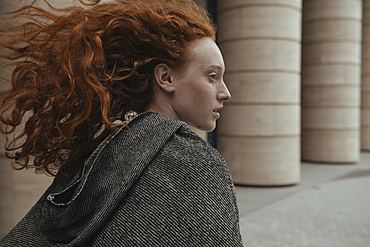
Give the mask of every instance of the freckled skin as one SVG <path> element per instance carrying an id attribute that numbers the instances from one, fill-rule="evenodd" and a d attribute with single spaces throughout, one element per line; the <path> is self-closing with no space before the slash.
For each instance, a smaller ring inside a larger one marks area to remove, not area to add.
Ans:
<path id="1" fill-rule="evenodd" d="M 218 112 L 222 107 L 224 101 L 229 100 L 231 96 L 223 80 L 223 76 L 225 67 L 222 55 L 216 43 L 211 38 L 201 38 L 190 43 L 187 48 L 187 57 L 191 59 L 185 62 L 179 70 L 170 69 L 171 81 L 173 88 L 173 92 L 166 93 L 166 97 L 156 97 L 156 99 L 149 109 L 149 111 L 153 111 L 168 117 L 186 122 L 187 124 L 199 129 L 207 131 L 212 131 L 216 126 L 216 121 L 220 116 Z M 164 94 L 161 90 L 156 90 L 156 94 Z"/>

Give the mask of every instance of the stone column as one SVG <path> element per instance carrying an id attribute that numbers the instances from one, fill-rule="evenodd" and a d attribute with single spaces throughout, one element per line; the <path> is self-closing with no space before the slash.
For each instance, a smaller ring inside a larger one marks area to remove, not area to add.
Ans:
<path id="1" fill-rule="evenodd" d="M 359 161 L 360 143 L 360 86 L 361 52 L 361 27 L 362 1 L 358 0 L 303 0 L 302 72 L 302 159 L 310 161 L 321 162 L 350 163 Z"/>
<path id="2" fill-rule="evenodd" d="M 194 2 L 198 4 L 200 6 L 204 8 L 207 8 L 207 0 L 194 0 Z"/>
<path id="3" fill-rule="evenodd" d="M 362 38 L 362 67 L 361 90 L 361 149 L 370 151 L 370 0 L 363 0 L 363 15 Z"/>
<path id="4" fill-rule="evenodd" d="M 225 81 L 232 95 L 232 99 L 226 103 L 218 126 L 218 147 L 228 164 L 234 183 L 238 184 L 264 186 L 275 186 L 297 184 L 300 179 L 300 87 L 301 21 L 301 0 L 218 0 L 219 10 L 218 16 L 219 24 L 218 43 L 223 53 L 226 66 Z"/>

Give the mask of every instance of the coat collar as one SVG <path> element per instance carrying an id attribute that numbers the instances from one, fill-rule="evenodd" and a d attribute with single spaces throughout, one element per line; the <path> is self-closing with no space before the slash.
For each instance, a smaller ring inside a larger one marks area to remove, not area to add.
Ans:
<path id="1" fill-rule="evenodd" d="M 145 168 L 151 161 L 156 154 L 177 130 L 186 124 L 180 121 L 174 120 L 155 113 L 144 113 L 139 115 L 128 124 L 128 128 L 124 127 L 113 135 L 106 138 L 85 162 L 81 174 L 61 190 L 60 188 L 63 181 L 55 180 L 47 192 L 47 199 L 43 208 L 40 229 L 53 243 L 69 243 L 68 245 L 80 244 L 89 236 L 98 230 L 113 211 Z"/>

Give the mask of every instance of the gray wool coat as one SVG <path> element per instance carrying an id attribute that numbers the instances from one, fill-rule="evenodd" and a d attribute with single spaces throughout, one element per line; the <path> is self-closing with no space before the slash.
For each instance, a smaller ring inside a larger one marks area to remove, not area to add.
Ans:
<path id="1" fill-rule="evenodd" d="M 142 246 L 243 246 L 239 228 L 239 218 L 235 191 L 225 162 L 216 150 L 189 129 L 184 122 L 173 120 L 154 113 L 143 113 L 128 124 L 130 130 L 123 128 L 102 142 L 99 146 L 85 162 L 81 172 L 71 181 L 58 176 L 37 203 L 9 234 L 0 241 L 0 246 Z"/>

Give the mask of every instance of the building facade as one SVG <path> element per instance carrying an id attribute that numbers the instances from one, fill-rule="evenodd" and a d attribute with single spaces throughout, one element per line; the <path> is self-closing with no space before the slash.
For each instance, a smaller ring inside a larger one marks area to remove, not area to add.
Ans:
<path id="1" fill-rule="evenodd" d="M 368 84 L 366 40 L 367 22 L 366 15 L 367 1 L 353 0 L 288 0 L 218 0 L 218 19 L 219 31 L 218 42 L 225 59 L 226 68 L 225 81 L 229 88 L 233 97 L 230 102 L 226 102 L 218 127 L 218 149 L 225 158 L 235 183 L 247 185 L 274 186 L 296 184 L 300 179 L 300 160 L 315 162 L 342 163 L 358 163 L 360 151 L 369 149 L 369 89 Z M 362 19 L 364 5 L 364 23 Z"/>

